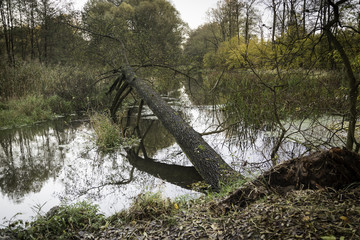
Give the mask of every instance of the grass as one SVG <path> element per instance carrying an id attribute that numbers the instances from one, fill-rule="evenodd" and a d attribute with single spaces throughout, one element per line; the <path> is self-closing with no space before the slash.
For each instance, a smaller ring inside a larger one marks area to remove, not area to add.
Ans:
<path id="1" fill-rule="evenodd" d="M 77 239 L 78 233 L 81 231 L 91 232 L 98 231 L 103 226 L 107 224 L 104 216 L 99 213 L 99 207 L 84 201 L 70 205 L 57 207 L 44 215 L 39 215 L 34 222 L 29 223 L 25 223 L 25 227 L 22 226 L 22 221 L 18 221 L 12 224 L 7 228 L 11 230 L 13 236 L 17 239 Z"/>
<path id="2" fill-rule="evenodd" d="M 6 65 L 1 66 L 0 71 L 0 128 L 12 127 L 50 119 L 56 114 L 61 115 L 88 110 L 90 108 L 103 108 L 108 105 L 111 100 L 111 96 L 106 96 L 105 92 L 108 88 L 108 83 L 104 82 L 99 82 L 95 84 L 98 71 L 102 71 L 89 66 L 67 65 L 69 66 L 55 65 L 47 66 L 35 61 L 31 62 L 20 62 L 14 67 L 10 67 Z"/>
<path id="3" fill-rule="evenodd" d="M 139 140 L 133 137 L 127 137 L 123 136 L 120 126 L 112 122 L 112 121 L 107 114 L 103 113 L 93 112 L 95 113 L 90 114 L 90 120 L 93 128 L 95 132 L 95 140 L 97 145 L 100 150 L 105 152 L 112 151 L 119 148 L 121 146 L 126 147 L 130 147 L 138 144 Z"/>
<path id="4" fill-rule="evenodd" d="M 68 206 L 62 206 L 48 214 L 39 217 L 25 228 L 14 225 L 8 228 L 9 235 L 17 239 L 78 239 L 84 232 L 88 233 L 91 239 L 220 239 L 360 239 L 360 207 L 359 203 L 360 191 L 359 186 L 337 191 L 333 189 L 293 191 L 285 195 L 270 194 L 244 207 L 231 207 L 227 213 L 216 211 L 217 203 L 227 196 L 228 192 L 243 183 L 241 181 L 223 187 L 223 193 L 192 200 L 173 201 L 163 198 L 160 193 L 145 193 L 138 196 L 131 207 L 127 210 L 107 218 L 98 213 L 98 207 L 85 202 L 78 203 Z"/>
<path id="5" fill-rule="evenodd" d="M 73 109 L 70 102 L 63 99 L 55 95 L 50 97 L 45 98 L 43 95 L 37 95 L 29 95 L 19 99 L 11 99 L 5 103 L 1 103 L 0 108 L 0 128 L 7 128 L 16 127 L 24 125 L 31 124 L 35 122 L 44 121 L 53 119 L 58 114 L 67 114 L 72 113 Z"/>
<path id="6" fill-rule="evenodd" d="M 158 219 L 161 219 L 168 224 L 173 224 L 173 217 L 179 209 L 181 205 L 179 201 L 173 201 L 168 198 L 164 198 L 160 192 L 153 193 L 147 192 L 137 196 L 129 209 L 118 213 L 108 219 L 114 224 L 118 224 L 129 223 L 134 225 L 138 222 L 150 221 Z"/>

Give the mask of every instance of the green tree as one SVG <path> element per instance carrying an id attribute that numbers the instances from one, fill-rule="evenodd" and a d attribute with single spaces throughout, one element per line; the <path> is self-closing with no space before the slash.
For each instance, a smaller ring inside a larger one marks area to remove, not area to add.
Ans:
<path id="1" fill-rule="evenodd" d="M 181 54 L 181 48 L 183 24 L 176 9 L 168 2 L 164 0 L 146 0 L 136 1 L 132 0 L 126 1 L 116 4 L 106 1 L 99 0 L 89 2 L 85 9 L 83 20 L 90 39 L 90 51 L 96 56 L 100 56 L 100 58 L 94 58 L 102 61 L 113 68 L 119 67 L 127 61 L 133 64 L 145 65 L 146 64 L 166 64 L 175 63 Z"/>

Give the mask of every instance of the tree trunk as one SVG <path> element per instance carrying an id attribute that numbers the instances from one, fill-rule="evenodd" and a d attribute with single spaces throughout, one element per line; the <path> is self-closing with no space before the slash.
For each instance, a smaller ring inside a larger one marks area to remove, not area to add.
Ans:
<path id="1" fill-rule="evenodd" d="M 192 163 L 196 169 L 206 182 L 212 186 L 214 190 L 219 190 L 219 183 L 227 180 L 231 177 L 236 175 L 236 173 L 203 139 L 202 136 L 186 123 L 160 96 L 160 95 L 153 90 L 150 85 L 136 76 L 130 67 L 122 69 L 122 73 L 125 78 L 125 80 L 138 94 L 142 98 L 168 131 L 173 135 L 176 141 Z"/>
<path id="2" fill-rule="evenodd" d="M 359 94 L 358 88 L 359 84 L 357 81 L 350 62 L 349 58 L 342 45 L 338 40 L 334 34 L 332 33 L 331 29 L 334 25 L 340 21 L 339 17 L 340 19 L 339 6 L 343 3 L 347 1 L 345 0 L 340 1 L 335 4 L 328 0 L 329 5 L 333 8 L 334 16 L 333 20 L 329 21 L 324 27 L 324 31 L 328 38 L 333 44 L 335 48 L 339 53 L 345 67 L 348 79 L 349 85 L 349 103 L 350 107 L 349 112 L 349 125 L 347 135 L 346 147 L 349 151 L 354 150 L 354 144 L 356 143 L 355 136 L 355 132 L 358 113 L 357 112 L 357 98 Z"/>

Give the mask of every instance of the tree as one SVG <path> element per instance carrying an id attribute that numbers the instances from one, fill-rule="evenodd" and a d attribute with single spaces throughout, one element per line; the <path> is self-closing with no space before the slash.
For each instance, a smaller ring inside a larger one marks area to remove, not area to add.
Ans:
<path id="1" fill-rule="evenodd" d="M 340 7 L 346 4 L 351 7 L 353 6 L 351 1 L 347 0 L 340 0 L 336 2 L 330 1 L 332 0 L 327 0 L 327 2 L 331 7 L 333 11 L 332 19 L 329 18 L 329 21 L 324 25 L 323 29 L 330 42 L 332 43 L 339 54 L 346 70 L 347 77 L 349 86 L 349 107 L 350 105 L 349 114 L 349 125 L 347 134 L 346 147 L 350 150 L 354 150 L 354 144 L 357 144 L 356 148 L 358 152 L 360 147 L 355 138 L 355 132 L 357 119 L 358 115 L 357 106 L 357 101 L 359 93 L 358 88 L 360 84 L 354 73 L 352 65 L 349 58 L 349 54 L 345 52 L 345 50 L 342 44 L 338 39 L 333 32 L 333 28 L 337 30 L 337 25 L 342 25 L 340 17 Z M 351 29 L 360 34 L 360 32 L 355 29 L 350 27 Z"/>
<path id="2" fill-rule="evenodd" d="M 118 5 L 105 1 L 98 0 L 90 2 L 86 7 L 83 17 L 84 26 L 90 37 L 90 48 L 95 56 L 101 56 L 101 61 L 113 68 L 120 66 L 126 61 L 123 53 L 126 52 L 127 58 L 130 63 L 143 65 L 150 63 L 162 64 L 175 63 L 181 55 L 181 50 L 182 34 L 184 26 L 175 8 L 168 2 L 164 0 L 157 0 L 153 1 L 147 0 L 136 1 L 131 0 L 122 2 Z"/>
<path id="3" fill-rule="evenodd" d="M 141 68 L 143 66 L 163 66 L 168 69 L 177 64 L 177 60 L 181 56 L 182 24 L 174 7 L 165 0 L 157 0 L 153 1 L 145 0 L 138 1 L 130 0 L 117 5 L 103 1 L 95 1 L 87 7 L 86 14 L 84 19 L 85 27 L 91 38 L 91 43 L 98 47 L 103 57 L 108 58 L 104 53 L 110 50 L 119 54 L 115 57 L 117 66 L 123 66 L 120 70 L 120 75 L 115 81 L 110 90 L 117 90 L 111 109 L 112 118 L 116 121 L 116 112 L 124 99 L 133 88 L 159 119 L 167 130 L 173 135 L 177 142 L 204 180 L 216 190 L 220 189 L 220 182 L 227 179 L 235 173 L 230 167 L 203 139 L 200 134 L 193 130 L 159 95 L 146 81 L 136 76 L 130 66 L 131 65 Z M 153 72 L 143 71 L 150 77 L 158 76 Z M 100 48 L 105 46 L 105 51 Z"/>
<path id="4" fill-rule="evenodd" d="M 176 141 L 202 177 L 214 190 L 219 190 L 221 181 L 222 182 L 228 181 L 232 177 L 241 175 L 236 175 L 234 170 L 222 159 L 220 155 L 215 152 L 203 139 L 201 135 L 192 128 L 181 118 L 177 112 L 173 109 L 143 80 L 137 77 L 131 68 L 128 67 L 122 68 L 121 75 L 114 83 L 113 87 L 118 88 L 119 93 L 124 92 L 127 86 L 134 88 L 140 97 L 146 102 L 149 107 L 159 119 L 167 130 L 173 135 Z M 121 85 L 126 87 L 124 88 L 120 87 Z"/>

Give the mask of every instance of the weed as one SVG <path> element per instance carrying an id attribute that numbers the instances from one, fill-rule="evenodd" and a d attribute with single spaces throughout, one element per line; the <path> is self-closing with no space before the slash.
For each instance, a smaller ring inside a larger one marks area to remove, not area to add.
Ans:
<path id="1" fill-rule="evenodd" d="M 135 223 L 140 220 L 151 220 L 156 219 L 161 217 L 162 218 L 167 219 L 170 225 L 173 221 L 172 217 L 179 208 L 179 204 L 170 200 L 169 198 L 163 198 L 161 192 L 154 193 L 146 192 L 146 193 L 138 195 L 129 210 L 121 213 L 117 216 L 121 216 L 122 219 L 129 222 Z"/>
<path id="2" fill-rule="evenodd" d="M 17 239 L 73 239 L 77 235 L 79 231 L 93 232 L 99 229 L 106 224 L 105 217 L 99 213 L 99 207 L 84 201 L 67 206 L 62 206 L 56 207 L 43 216 L 39 215 L 35 221 L 27 224 L 24 227 L 20 226 L 20 221 L 18 226 L 10 226 Z"/>
<path id="3" fill-rule="evenodd" d="M 126 147 L 130 147 L 134 145 L 138 144 L 139 140 L 131 137 L 129 138 L 122 135 L 121 128 L 116 124 L 111 121 L 107 114 L 105 114 L 94 112 L 96 113 L 90 114 L 90 119 L 91 123 L 96 135 L 96 143 L 100 150 L 107 152 L 107 151 L 111 151 L 121 146 Z"/>

